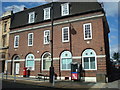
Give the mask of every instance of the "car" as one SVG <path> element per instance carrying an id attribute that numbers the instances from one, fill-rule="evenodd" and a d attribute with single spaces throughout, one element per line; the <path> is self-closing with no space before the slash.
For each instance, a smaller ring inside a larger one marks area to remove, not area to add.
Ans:
<path id="1" fill-rule="evenodd" d="M 120 63 L 116 63 L 115 66 L 118 70 L 120 67 Z"/>

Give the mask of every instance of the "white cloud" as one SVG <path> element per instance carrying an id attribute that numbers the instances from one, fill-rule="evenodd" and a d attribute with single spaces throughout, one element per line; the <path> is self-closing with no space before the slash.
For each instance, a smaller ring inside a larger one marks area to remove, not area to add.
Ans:
<path id="1" fill-rule="evenodd" d="M 117 39 L 117 36 L 113 35 L 111 35 L 110 38 L 113 39 Z"/>
<path id="2" fill-rule="evenodd" d="M 13 6 L 8 6 L 4 8 L 6 11 L 13 11 L 13 13 L 14 13 L 24 10 L 25 5 L 19 5 L 21 6 L 15 5 L 11 5 Z"/>
<path id="3" fill-rule="evenodd" d="M 112 17 L 116 16 L 117 18 L 118 14 L 118 2 L 104 2 L 104 8 L 107 16 L 112 16 Z"/>
<path id="4" fill-rule="evenodd" d="M 110 31 L 118 33 L 118 29 L 116 28 L 111 27 L 110 30 Z"/>
<path id="5" fill-rule="evenodd" d="M 118 52 L 118 44 L 110 46 L 110 57 L 112 58 L 114 52 Z"/>

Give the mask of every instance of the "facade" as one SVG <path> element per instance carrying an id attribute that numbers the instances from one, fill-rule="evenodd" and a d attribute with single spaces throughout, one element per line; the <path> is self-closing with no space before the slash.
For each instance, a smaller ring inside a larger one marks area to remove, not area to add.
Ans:
<path id="1" fill-rule="evenodd" d="M 107 75 L 108 73 L 107 71 L 109 59 L 109 47 L 108 36 L 109 30 L 106 19 L 104 11 L 100 4 L 96 2 L 82 3 L 84 2 L 69 2 L 65 3 L 61 2 L 54 2 L 53 5 L 54 14 L 53 19 L 54 19 L 53 28 L 53 64 L 57 78 L 62 79 L 67 79 L 65 78 L 71 79 L 71 63 L 74 62 L 81 64 L 82 68 L 81 77 L 86 81 L 96 81 L 96 75 L 99 74 Z M 19 75 L 23 75 L 23 68 L 26 67 L 31 70 L 30 71 L 30 76 L 35 76 L 39 73 L 47 73 L 49 76 L 49 69 L 51 65 L 51 11 L 51 3 L 43 5 L 33 8 L 24 10 L 24 11 L 19 12 L 12 15 L 10 33 L 10 40 L 9 42 L 10 46 L 9 50 L 10 56 L 6 63 L 7 67 L 7 71 L 11 74 L 15 73 Z"/>
<path id="2" fill-rule="evenodd" d="M 5 60 L 8 60 L 8 56 L 9 56 L 8 52 L 9 44 L 9 34 L 10 30 L 9 27 L 10 29 L 11 16 L 12 12 L 11 11 L 7 11 L 9 12 L 6 12 L 1 16 L 0 21 L 0 64 L 1 68 L 0 66 L 0 72 L 4 72 L 5 68 Z"/>

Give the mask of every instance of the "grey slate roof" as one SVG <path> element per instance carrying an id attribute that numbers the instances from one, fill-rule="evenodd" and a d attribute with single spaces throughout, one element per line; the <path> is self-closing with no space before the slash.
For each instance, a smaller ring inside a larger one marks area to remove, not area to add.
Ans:
<path id="1" fill-rule="evenodd" d="M 103 11 L 102 7 L 101 6 L 98 2 L 69 2 L 70 4 L 70 14 L 66 16 L 61 16 L 61 4 L 66 2 L 54 2 L 54 8 L 53 6 L 54 12 L 54 19 L 58 19 L 68 17 L 75 15 L 85 14 L 86 13 L 98 11 Z M 28 15 L 30 14 L 27 14 L 34 11 L 35 13 L 35 22 L 31 24 L 33 24 L 42 22 L 46 22 L 51 20 L 50 19 L 48 20 L 44 20 L 43 9 L 49 7 L 51 7 L 51 3 L 50 3 L 36 7 L 24 10 L 24 11 L 19 12 L 12 15 L 11 24 L 11 29 L 21 27 L 28 25 L 32 25 L 28 23 Z"/>

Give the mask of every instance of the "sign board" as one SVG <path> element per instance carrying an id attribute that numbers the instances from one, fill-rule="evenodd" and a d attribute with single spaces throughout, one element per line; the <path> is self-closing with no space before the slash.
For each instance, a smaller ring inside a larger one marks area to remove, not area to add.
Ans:
<path id="1" fill-rule="evenodd" d="M 76 72 L 72 72 L 71 74 L 72 80 L 78 80 L 78 73 Z"/>

